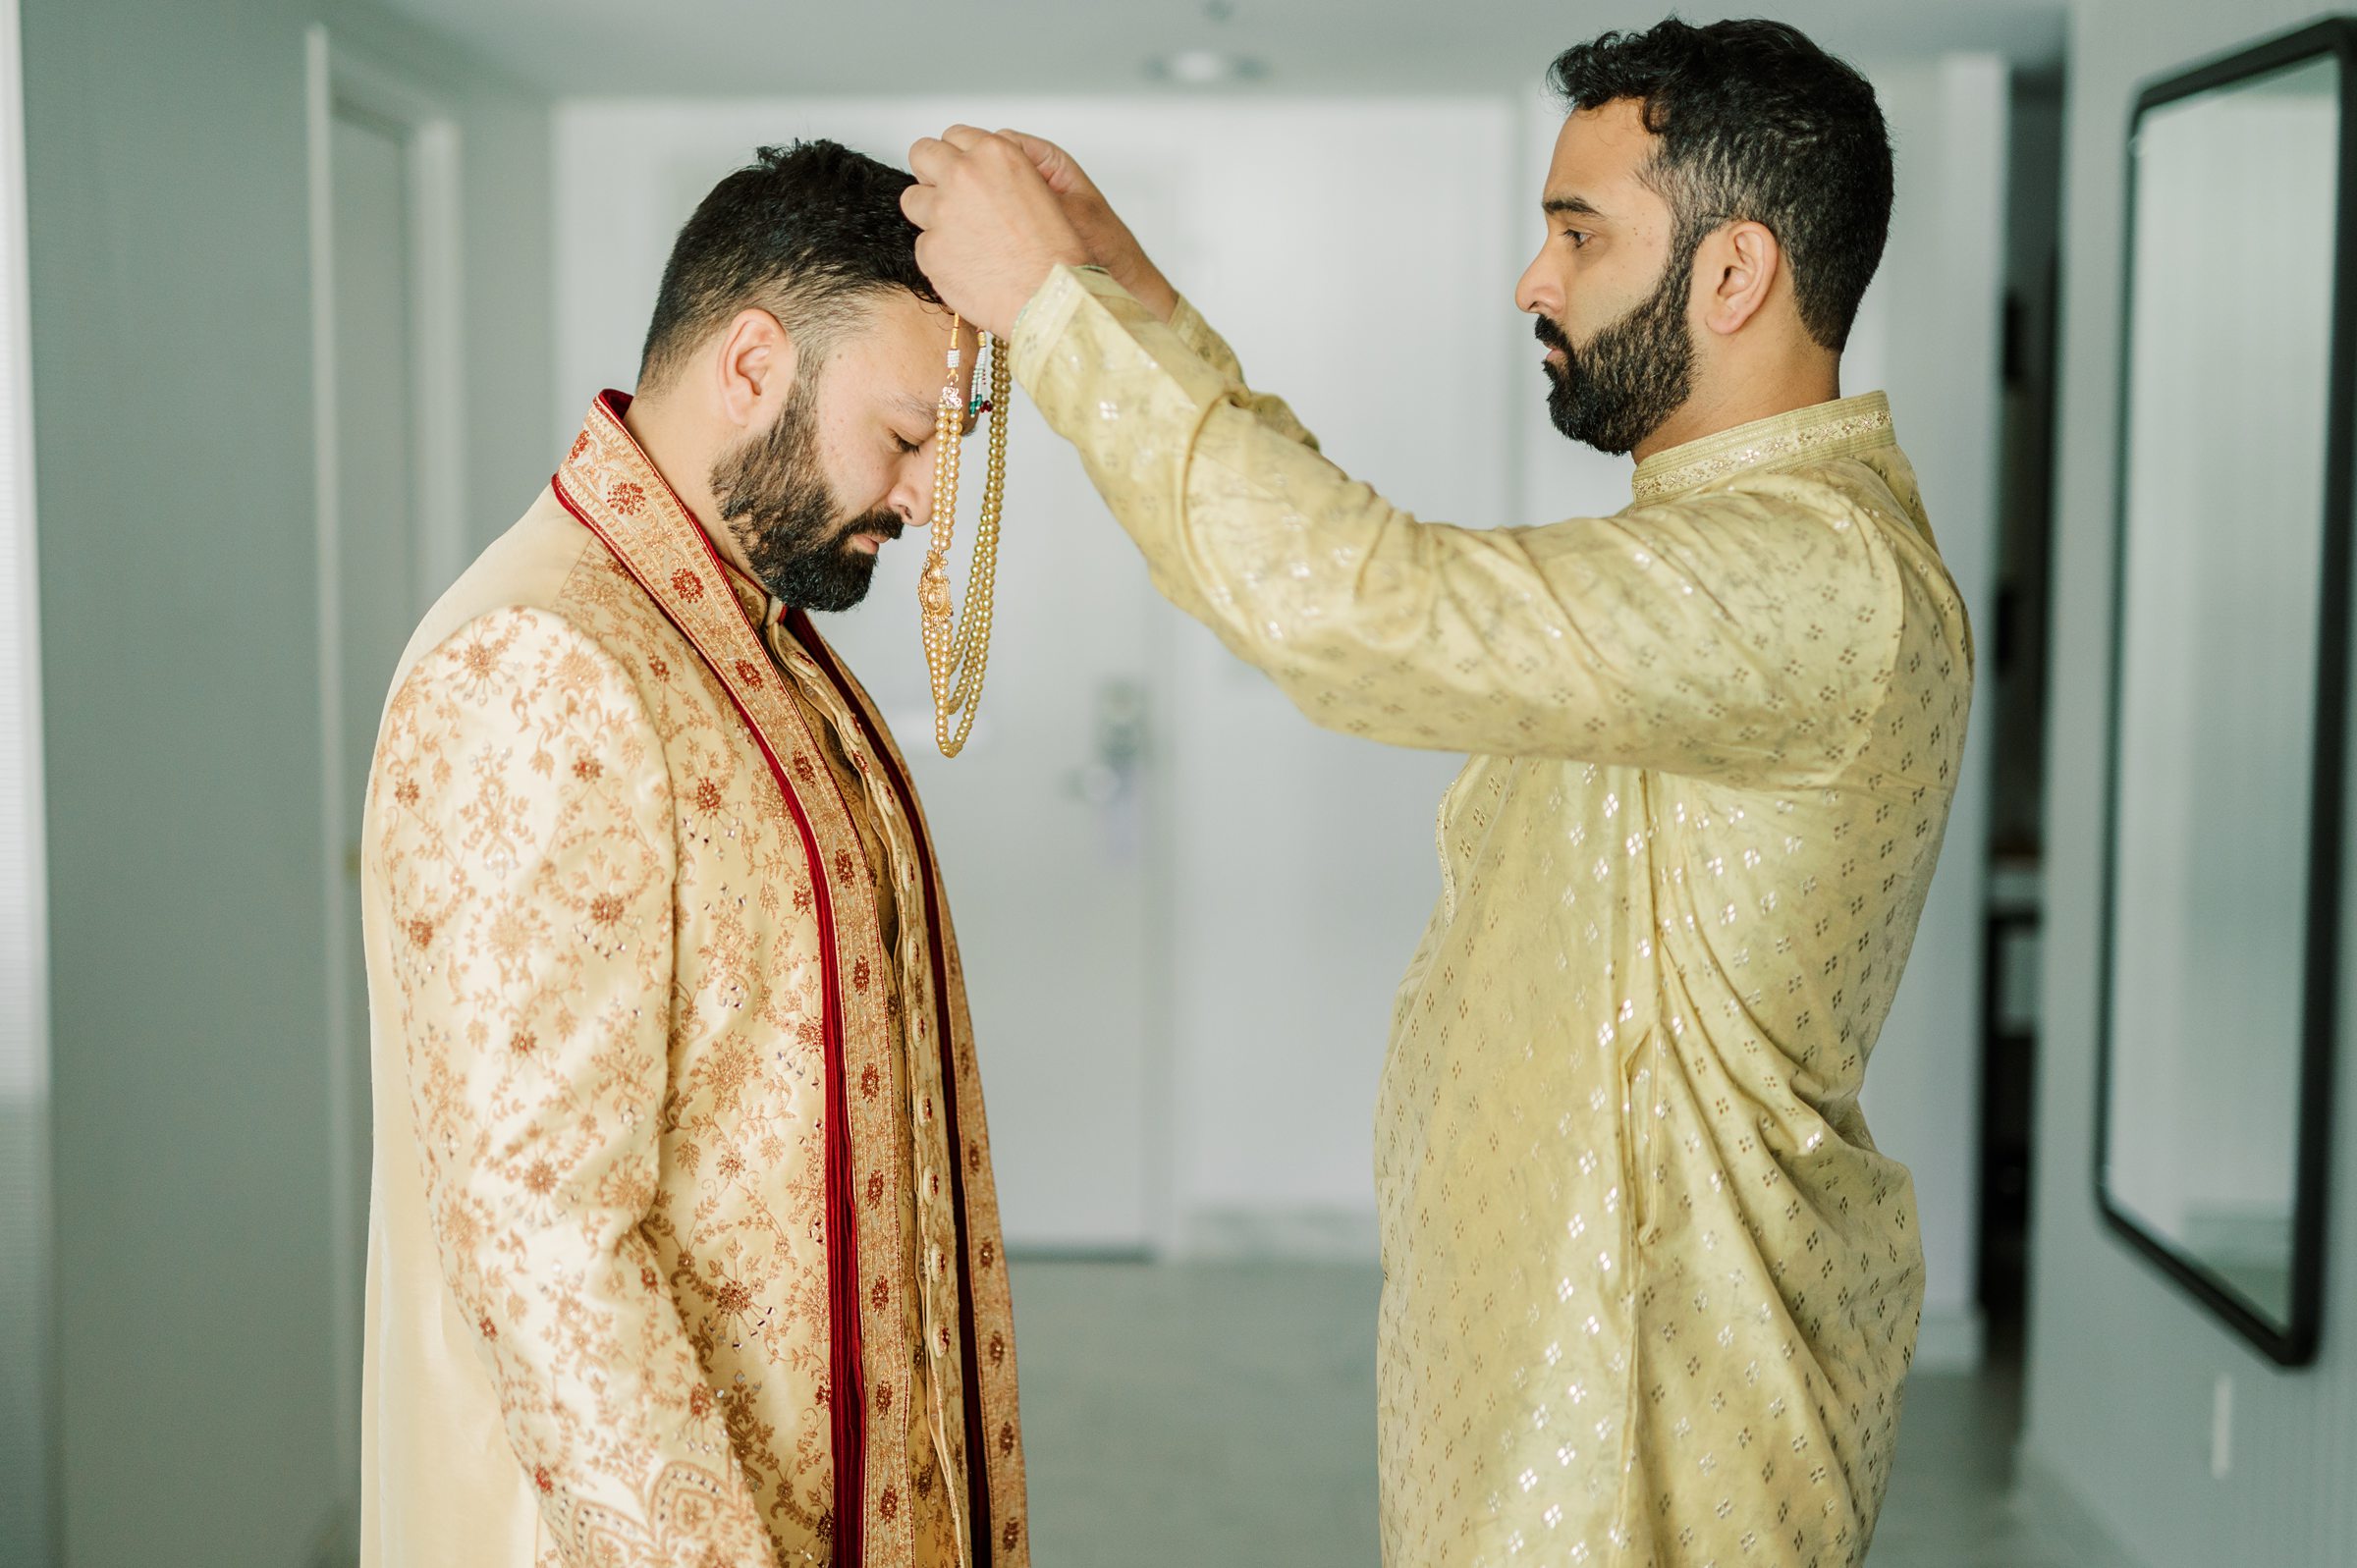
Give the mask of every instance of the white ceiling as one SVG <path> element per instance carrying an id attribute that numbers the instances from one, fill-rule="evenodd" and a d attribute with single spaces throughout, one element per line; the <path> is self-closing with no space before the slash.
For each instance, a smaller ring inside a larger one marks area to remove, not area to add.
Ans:
<path id="1" fill-rule="evenodd" d="M 1151 80 L 1147 60 L 1208 45 L 1261 61 L 1268 75 L 1244 91 L 1308 93 L 1500 90 L 1534 85 L 1557 50 L 1608 27 L 1646 27 L 1675 1 L 1580 5 L 1524 0 L 381 0 L 385 4 L 512 74 L 559 95 L 672 94 L 1078 93 L 1092 96 L 1183 90 Z M 1784 0 L 1773 10 L 1836 52 L 1871 64 L 1959 49 L 1998 51 L 2025 65 L 2052 65 L 2061 58 L 2069 0 Z M 1678 6 L 1691 19 L 1759 14 L 1763 7 Z"/>

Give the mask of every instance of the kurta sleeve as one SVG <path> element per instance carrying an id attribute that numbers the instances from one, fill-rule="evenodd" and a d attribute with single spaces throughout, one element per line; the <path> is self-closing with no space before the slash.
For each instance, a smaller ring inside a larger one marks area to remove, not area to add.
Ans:
<path id="1" fill-rule="evenodd" d="M 771 1568 L 776 1554 L 641 1222 L 655 1193 L 669 1064 L 674 860 L 670 784 L 656 731 L 632 680 L 599 646 L 555 614 L 511 608 L 473 621 L 419 661 L 390 703 L 370 785 L 365 874 L 382 881 L 413 1119 L 441 1271 L 499 1397 L 508 1442 L 538 1496 L 549 1538 L 569 1564 L 689 1562 Z"/>
<path id="2" fill-rule="evenodd" d="M 1892 676 L 1904 600 L 1902 570 L 1882 531 L 1833 487 L 1791 474 L 1760 473 L 1678 502 L 1527 529 L 1473 529 L 1416 519 L 1324 459 L 1276 401 L 1248 394 L 1228 351 L 1197 317 L 1184 331 L 1163 323 L 1102 274 L 1059 268 L 1025 309 L 1012 342 L 1013 368 L 1052 426 L 1075 445 L 1097 488 L 1145 555 L 1159 590 L 1271 676 L 1311 719 L 1338 730 L 1412 747 L 1630 764 L 1694 775 L 1794 783 L 1836 772 L 1860 744 Z"/>
<path id="3" fill-rule="evenodd" d="M 1188 298 L 1181 297 L 1169 325 L 1178 340 L 1221 376 L 1230 398 L 1281 437 L 1317 451 L 1318 443 L 1282 398 L 1255 392 L 1246 384 L 1240 362 L 1231 347 Z"/>

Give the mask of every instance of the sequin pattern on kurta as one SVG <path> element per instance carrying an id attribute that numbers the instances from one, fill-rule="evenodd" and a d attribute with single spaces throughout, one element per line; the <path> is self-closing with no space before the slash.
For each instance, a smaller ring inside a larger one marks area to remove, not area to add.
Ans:
<path id="1" fill-rule="evenodd" d="M 1014 369 L 1145 554 L 1159 587 L 1326 727 L 1387 742 L 1472 754 L 1440 808 L 1441 899 L 1399 992 L 1374 1133 L 1385 1283 L 1378 1341 L 1382 1541 L 1391 1567 L 1836 1568 L 1862 1560 L 1884 1489 L 1923 1288 L 1907 1171 L 1876 1149 L 1857 1106 L 1865 1066 L 1899 978 L 1936 860 L 1962 747 L 1972 662 L 1966 620 L 1879 395 L 1840 401 L 1736 429 L 1648 460 L 1623 513 L 1525 529 L 1469 529 L 1414 519 L 1331 464 L 1281 402 L 1248 390 L 1233 354 L 1188 305 L 1166 327 L 1102 275 L 1059 269 L 1014 334 Z"/>

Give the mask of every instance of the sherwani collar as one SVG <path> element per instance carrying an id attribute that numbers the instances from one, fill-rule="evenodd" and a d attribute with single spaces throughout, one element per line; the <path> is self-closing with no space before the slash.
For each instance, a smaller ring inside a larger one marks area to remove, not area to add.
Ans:
<path id="1" fill-rule="evenodd" d="M 1780 467 L 1801 460 L 1820 460 L 1895 445 L 1886 394 L 1876 392 L 1813 406 L 1734 427 L 1652 456 L 1637 466 L 1631 485 L 1638 506 L 1673 500 L 1744 470 Z"/>
<path id="2" fill-rule="evenodd" d="M 720 555 L 716 547 L 715 552 L 726 581 L 750 622 L 765 634 L 785 620 L 790 608 L 772 596 L 758 583 Z"/>
<path id="3" fill-rule="evenodd" d="M 768 621 L 766 595 L 746 594 L 699 522 L 628 429 L 623 419 L 631 400 L 625 394 L 609 390 L 597 398 L 553 483 L 558 497 L 576 516 L 594 531 L 707 661 L 761 735 L 785 761 L 799 727 L 798 717 L 763 674 L 769 660 L 757 629 Z"/>

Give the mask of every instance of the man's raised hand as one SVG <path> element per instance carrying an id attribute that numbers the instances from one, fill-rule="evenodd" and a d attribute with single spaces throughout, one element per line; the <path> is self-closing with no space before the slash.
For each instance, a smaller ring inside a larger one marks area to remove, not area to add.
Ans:
<path id="1" fill-rule="evenodd" d="M 960 125 L 912 145 L 908 163 L 918 182 L 903 193 L 902 210 L 922 231 L 915 245 L 917 261 L 949 307 L 1004 342 L 1020 310 L 1058 264 L 1084 265 L 1095 259 L 1031 155 L 1014 140 Z"/>
<path id="2" fill-rule="evenodd" d="M 1094 262 L 1166 322 L 1174 315 L 1178 301 L 1177 293 L 1143 250 L 1136 238 L 1070 154 L 1051 140 L 1007 128 L 997 134 L 1019 147 L 1031 160 L 1062 204 L 1067 217 Z"/>

